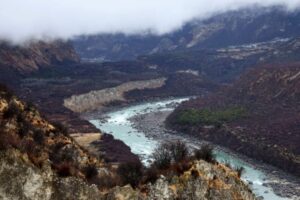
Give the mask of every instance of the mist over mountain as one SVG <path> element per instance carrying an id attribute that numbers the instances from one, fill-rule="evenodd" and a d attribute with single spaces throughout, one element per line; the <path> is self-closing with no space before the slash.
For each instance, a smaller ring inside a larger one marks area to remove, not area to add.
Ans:
<path id="1" fill-rule="evenodd" d="M 79 199 L 86 200 L 150 200 L 154 199 L 177 200 L 262 200 L 277 200 L 281 199 L 300 200 L 300 125 L 300 0 L 109 0 L 0 0 L 0 199 L 14 200 L 19 199 L 34 200 L 38 199 L 59 200 Z"/>
<path id="2" fill-rule="evenodd" d="M 73 39 L 73 43 L 77 51 L 84 60 L 94 61 L 105 60 L 107 61 L 135 59 L 140 55 L 159 54 L 172 51 L 188 51 L 206 48 L 215 48 L 226 47 L 232 45 L 239 45 L 263 42 L 274 40 L 299 37 L 300 33 L 300 14 L 299 10 L 287 11 L 283 6 L 273 6 L 271 7 L 253 7 L 227 12 L 213 16 L 204 20 L 195 20 L 191 21 L 176 31 L 161 35 L 150 34 L 146 35 L 128 35 L 120 33 L 116 34 L 100 34 L 77 37 Z"/>
<path id="3" fill-rule="evenodd" d="M 57 0 L 49 1 L 27 0 L 28 1 L 16 0 L 7 1 L 1 0 L 0 3 L 0 38 L 3 40 L 8 40 L 15 43 L 22 43 L 37 39 L 49 40 L 58 38 L 63 39 L 67 39 L 77 35 L 88 34 L 111 33 L 138 34 L 152 33 L 160 35 L 180 29 L 186 23 L 194 19 L 206 19 L 214 15 L 243 8 L 250 6 L 270 6 L 279 5 L 284 6 L 286 10 L 291 11 L 297 9 L 300 4 L 298 0 L 267 0 L 263 1 L 255 0 L 212 0 L 208 3 L 204 0 L 183 0 L 173 1 L 169 0 L 161 1 L 157 0 L 149 1 L 132 0 L 120 1 L 119 0 L 105 1 L 87 0 L 89 1 L 69 0 L 61 1 Z"/>

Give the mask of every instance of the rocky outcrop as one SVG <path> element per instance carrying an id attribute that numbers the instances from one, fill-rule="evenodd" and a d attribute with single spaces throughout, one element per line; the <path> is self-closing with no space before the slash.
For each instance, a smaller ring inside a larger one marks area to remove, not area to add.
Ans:
<path id="1" fill-rule="evenodd" d="M 46 67 L 63 64 L 78 63 L 80 59 L 70 43 L 65 42 L 61 41 L 45 42 L 39 41 L 40 42 L 35 42 L 21 46 L 11 45 L 13 44 L 8 44 L 4 42 L 0 43 L 0 66 L 8 68 L 12 68 L 21 73 L 29 73 L 37 70 L 42 67 Z"/>
<path id="2" fill-rule="evenodd" d="M 256 198 L 248 188 L 238 177 L 235 172 L 222 165 L 215 165 L 202 161 L 196 161 L 192 168 L 181 176 L 174 176 L 171 180 L 167 180 L 163 175 L 154 183 L 146 186 L 148 192 L 144 193 L 139 190 L 135 189 L 128 185 L 122 187 L 118 186 L 105 193 L 101 193 L 95 185 L 89 185 L 82 180 L 74 177 L 69 177 L 65 178 L 59 177 L 53 172 L 49 164 L 44 165 L 41 169 L 31 164 L 28 158 L 16 150 L 11 150 L 6 152 L 0 151 L 0 198 L 10 200 L 18 199 L 23 200 L 34 200 L 38 199 L 51 200 L 69 200 L 73 199 L 84 200 L 114 200 L 118 199 L 129 200 L 150 200 L 154 199 L 169 200 L 181 199 L 186 200 L 255 200 Z"/>
<path id="3" fill-rule="evenodd" d="M 71 97 L 64 100 L 64 106 L 71 110 L 75 112 L 82 112 L 91 111 L 96 109 L 100 109 L 104 105 L 114 101 L 124 101 L 124 93 L 132 90 L 139 89 L 148 89 L 159 88 L 163 86 L 165 84 L 166 78 L 161 78 L 157 79 L 148 80 L 140 81 L 135 81 L 124 83 L 116 87 L 100 90 L 96 91 L 92 91 L 88 93 L 79 95 L 75 95 Z"/>
<path id="4" fill-rule="evenodd" d="M 118 186 L 109 191 L 107 195 L 106 196 L 106 200 L 145 200 L 145 196 L 142 195 L 140 191 L 136 190 L 135 190 L 129 185 L 127 185 L 122 187 Z"/>
<path id="5" fill-rule="evenodd" d="M 149 185 L 149 194 L 148 199 L 158 199 L 171 200 L 175 199 L 192 200 L 209 200 L 229 199 L 233 200 L 237 199 L 252 200 L 256 199 L 255 195 L 250 191 L 248 187 L 240 179 L 237 175 L 237 173 L 231 170 L 223 165 L 219 164 L 212 164 L 201 160 L 194 163 L 190 170 L 186 171 L 183 175 L 179 176 L 175 176 L 169 180 L 164 177 L 163 176 L 154 183 Z"/>
<path id="6" fill-rule="evenodd" d="M 45 164 L 42 168 L 39 168 L 30 163 L 28 157 L 23 155 L 18 150 L 9 150 L 8 152 L 0 151 L 0 199 L 15 200 L 13 199 L 28 200 L 34 200 L 38 199 L 51 200 L 59 200 L 63 199 L 67 200 L 76 199 L 86 200 L 89 199 L 91 200 L 102 199 L 99 191 L 95 185 L 89 185 L 82 180 L 74 177 L 70 177 L 64 178 L 58 177 L 51 167 L 49 163 Z"/>

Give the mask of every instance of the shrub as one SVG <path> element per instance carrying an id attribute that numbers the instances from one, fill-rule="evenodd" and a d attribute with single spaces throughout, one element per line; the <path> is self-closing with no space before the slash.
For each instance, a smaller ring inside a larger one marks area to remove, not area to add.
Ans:
<path id="1" fill-rule="evenodd" d="M 159 177 L 159 173 L 158 169 L 154 166 L 152 166 L 145 171 L 145 176 L 143 182 L 144 183 L 154 183 Z"/>
<path id="2" fill-rule="evenodd" d="M 67 177 L 72 175 L 73 173 L 74 175 L 74 168 L 73 168 L 71 163 L 65 162 L 62 163 L 54 166 L 55 170 L 56 168 L 57 174 L 61 177 Z"/>
<path id="3" fill-rule="evenodd" d="M 61 161 L 61 159 L 60 152 L 65 145 L 63 142 L 59 142 L 54 144 L 50 147 L 51 152 L 50 150 L 49 154 L 49 158 L 51 162 L 56 163 L 60 163 Z"/>
<path id="4" fill-rule="evenodd" d="M 169 167 L 172 162 L 180 162 L 184 160 L 188 157 L 189 153 L 188 148 L 184 142 L 178 141 L 173 141 L 171 142 L 167 142 L 163 143 L 156 148 L 153 153 L 152 156 L 154 160 L 154 162 L 153 164 L 159 169 L 165 169 L 165 168 Z"/>
<path id="5" fill-rule="evenodd" d="M 44 132 L 42 130 L 38 129 L 34 131 L 33 136 L 34 141 L 38 144 L 42 145 L 44 143 L 45 139 Z"/>
<path id="6" fill-rule="evenodd" d="M 177 175 L 179 175 L 183 174 L 183 173 L 191 168 L 191 164 L 190 162 L 186 160 L 182 160 L 181 162 L 176 163 L 172 166 L 173 170 L 174 171 L 175 171 Z"/>
<path id="7" fill-rule="evenodd" d="M 10 90 L 6 85 L 0 84 L 0 96 L 7 100 L 8 101 L 10 101 L 12 99 L 13 95 L 13 94 Z"/>
<path id="8" fill-rule="evenodd" d="M 240 167 L 236 167 L 235 170 L 236 172 L 237 170 L 238 176 L 238 177 L 242 177 L 240 176 L 245 172 L 245 168 L 242 166 L 238 166 Z"/>
<path id="9" fill-rule="evenodd" d="M 16 119 L 18 124 L 24 123 L 26 121 L 25 116 L 24 114 L 20 112 L 17 116 L 17 118 Z"/>
<path id="10" fill-rule="evenodd" d="M 154 151 L 152 155 L 152 157 L 154 160 L 153 165 L 155 166 L 159 169 L 165 169 L 169 167 L 171 163 L 172 159 L 172 155 L 169 148 L 169 144 L 167 143 L 163 143 L 157 147 Z"/>
<path id="11" fill-rule="evenodd" d="M 49 154 L 49 158 L 53 164 L 54 163 L 57 164 L 65 162 L 68 163 L 74 163 L 75 153 L 73 148 L 63 148 L 65 145 L 61 142 L 51 146 L 51 152 Z"/>
<path id="12" fill-rule="evenodd" d="M 32 125 L 27 122 L 22 122 L 24 123 L 20 123 L 19 129 L 18 131 L 18 135 L 22 138 L 26 136 L 30 131 L 30 126 Z"/>
<path id="13" fill-rule="evenodd" d="M 31 162 L 36 166 L 41 168 L 42 167 L 45 160 L 45 159 L 42 155 L 41 149 L 35 148 L 34 147 L 32 152 L 27 152 L 28 157 Z"/>
<path id="14" fill-rule="evenodd" d="M 30 112 L 36 111 L 36 109 L 35 105 L 31 102 L 27 102 L 25 106 L 25 111 Z"/>
<path id="15" fill-rule="evenodd" d="M 1 135 L 0 142 L 0 150 L 5 150 L 12 147 L 14 148 L 18 148 L 20 147 L 20 143 L 21 143 L 19 138 L 15 135 L 13 135 L 9 133 L 4 133 L 4 132 L 0 134 Z"/>
<path id="16" fill-rule="evenodd" d="M 21 146 L 21 150 L 22 152 L 26 152 L 26 153 L 30 154 L 34 153 L 35 147 L 36 146 L 34 142 L 30 139 L 25 139 L 23 140 L 22 141 Z"/>
<path id="17" fill-rule="evenodd" d="M 215 160 L 215 156 L 213 152 L 213 147 L 210 145 L 206 145 L 208 144 L 204 145 L 201 148 L 194 151 L 194 157 L 199 160 L 200 159 L 204 160 L 208 162 L 214 162 Z"/>
<path id="18" fill-rule="evenodd" d="M 171 142 L 168 147 L 171 153 L 173 161 L 175 162 L 179 162 L 183 160 L 187 157 L 189 153 L 188 148 L 185 143 L 180 141 L 175 141 L 177 142 Z"/>
<path id="19" fill-rule="evenodd" d="M 8 108 L 4 111 L 3 116 L 4 119 L 9 119 L 20 114 L 20 109 L 16 102 L 14 101 L 10 101 L 9 105 L 8 103 Z"/>
<path id="20" fill-rule="evenodd" d="M 96 185 L 101 189 L 109 189 L 118 185 L 121 185 L 120 180 L 116 177 L 114 177 L 108 174 L 106 174 L 99 177 L 98 177 L 91 182 Z"/>
<path id="21" fill-rule="evenodd" d="M 68 135 L 68 131 L 67 127 L 66 127 L 62 124 L 58 122 L 54 122 L 51 124 L 55 127 L 55 131 L 58 135 L 60 133 L 66 136 Z"/>
<path id="22" fill-rule="evenodd" d="M 143 167 L 141 163 L 142 162 L 127 162 L 129 163 L 124 163 L 120 165 L 117 171 L 119 176 L 120 176 L 123 183 L 123 184 L 127 184 L 127 183 L 131 184 L 132 187 L 136 187 L 139 183 L 142 177 L 143 173 Z"/>
<path id="23" fill-rule="evenodd" d="M 212 125 L 219 126 L 224 123 L 232 121 L 246 116 L 246 111 L 244 108 L 240 107 L 230 107 L 232 108 L 228 108 L 221 110 L 201 109 L 203 110 L 190 109 L 181 111 L 178 116 L 176 120 L 176 122 L 180 124 L 195 125 L 199 124 L 206 125 Z"/>
<path id="24" fill-rule="evenodd" d="M 225 159 L 224 165 L 227 167 L 232 169 L 232 167 L 230 161 L 226 160 Z"/>
<path id="25" fill-rule="evenodd" d="M 199 176 L 199 172 L 197 170 L 193 169 L 191 172 L 191 176 L 194 178 L 198 178 Z"/>
<path id="26" fill-rule="evenodd" d="M 98 171 L 95 165 L 89 165 L 87 166 L 83 169 L 83 173 L 84 172 L 86 178 L 89 179 L 91 179 L 97 176 L 98 175 Z"/>
<path id="27" fill-rule="evenodd" d="M 5 150 L 9 148 L 8 139 L 6 134 L 1 132 L 0 135 L 1 135 L 0 144 L 0 150 Z"/>

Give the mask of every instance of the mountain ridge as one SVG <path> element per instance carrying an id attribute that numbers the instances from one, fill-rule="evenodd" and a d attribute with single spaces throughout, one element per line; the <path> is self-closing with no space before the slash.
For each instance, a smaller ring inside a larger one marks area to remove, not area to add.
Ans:
<path id="1" fill-rule="evenodd" d="M 92 61 L 115 61 L 133 59 L 140 55 L 150 55 L 156 53 L 161 53 L 173 51 L 194 49 L 194 50 L 206 48 L 217 48 L 226 47 L 230 45 L 240 45 L 267 41 L 279 38 L 291 38 L 299 36 L 300 32 L 299 25 L 300 14 L 299 10 L 288 11 L 284 8 L 279 6 L 271 7 L 255 7 L 254 7 L 218 14 L 203 20 L 196 20 L 186 23 L 182 28 L 170 33 L 159 36 L 151 34 L 139 35 L 125 35 L 120 33 L 114 34 L 106 34 L 90 36 L 80 36 L 72 40 L 73 44 L 83 60 Z"/>

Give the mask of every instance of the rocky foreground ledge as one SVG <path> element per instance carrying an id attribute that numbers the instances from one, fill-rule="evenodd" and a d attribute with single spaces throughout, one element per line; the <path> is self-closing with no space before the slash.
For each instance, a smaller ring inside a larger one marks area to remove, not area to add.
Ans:
<path id="1" fill-rule="evenodd" d="M 213 165 L 204 161 L 195 161 L 191 168 L 180 176 L 174 176 L 170 181 L 162 175 L 155 183 L 146 185 L 141 189 L 134 189 L 129 185 L 115 187 L 105 192 L 100 192 L 96 185 L 89 185 L 84 181 L 75 177 L 69 177 L 61 178 L 53 171 L 49 165 L 44 165 L 41 169 L 31 164 L 26 156 L 15 150 L 5 151 L 7 152 L 0 151 L 0 198 L 5 199 L 28 199 L 33 200 L 37 199 L 52 200 L 72 199 L 91 200 L 114 200 L 118 199 L 127 200 L 149 200 L 158 199 L 173 200 L 177 199 L 196 200 L 217 200 L 221 199 L 228 200 L 256 200 L 255 196 L 249 189 L 240 179 L 234 171 L 221 164 Z"/>

